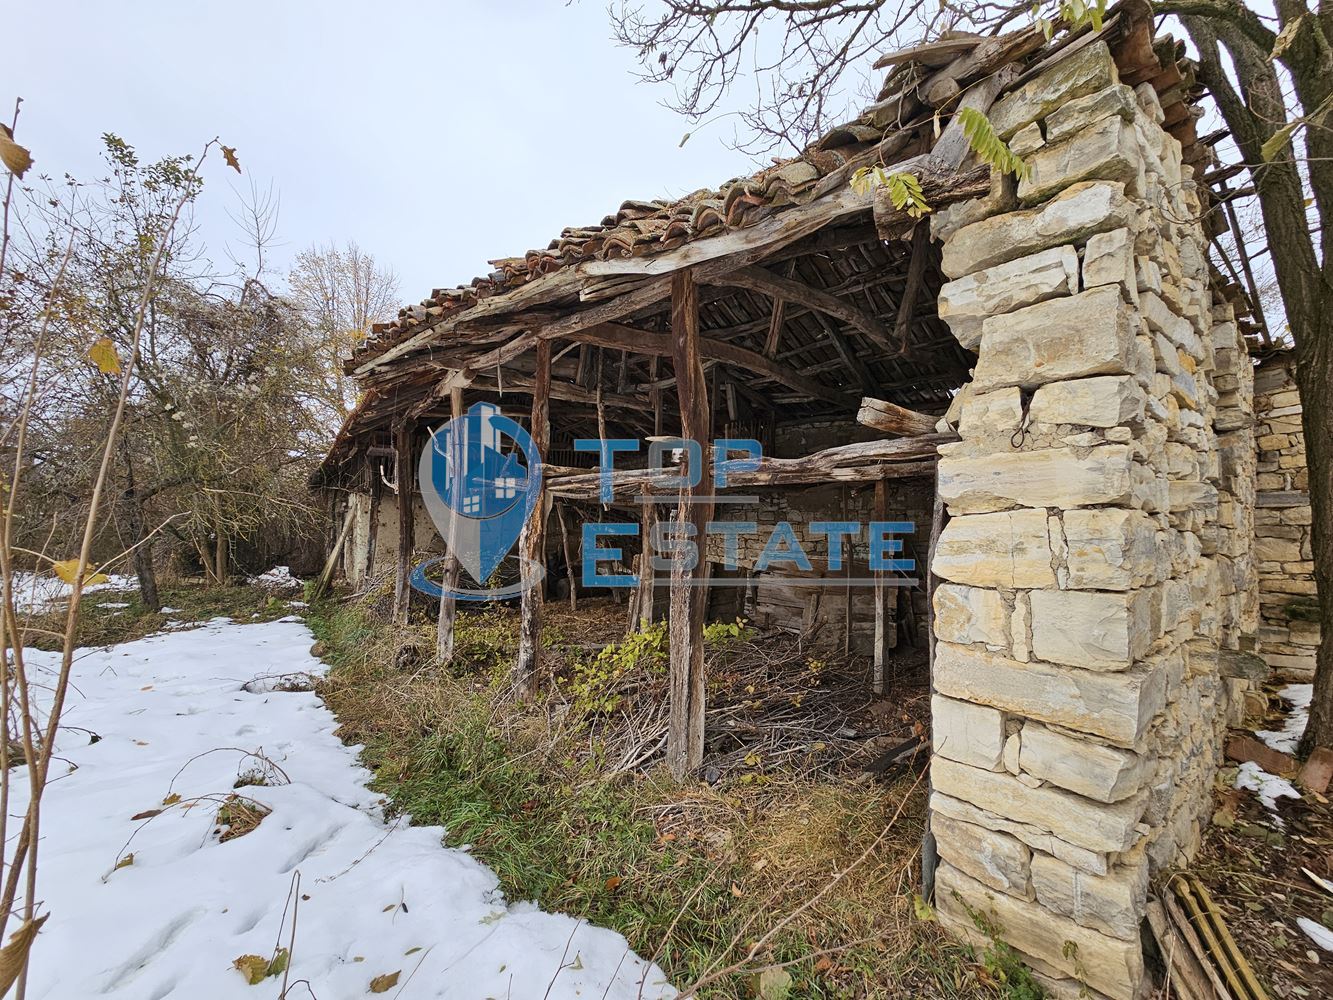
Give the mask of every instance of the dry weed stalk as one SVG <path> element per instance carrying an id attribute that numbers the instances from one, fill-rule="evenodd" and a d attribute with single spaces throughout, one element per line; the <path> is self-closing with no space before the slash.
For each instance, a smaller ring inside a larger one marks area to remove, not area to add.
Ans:
<path id="1" fill-rule="evenodd" d="M 29 420 L 43 385 L 48 329 L 62 296 L 66 270 L 79 232 L 73 204 L 63 224 L 69 228 L 66 248 L 39 317 L 30 359 L 31 366 L 17 415 L 0 432 L 6 442 L 13 440 L 14 461 L 3 485 L 8 494 L 0 525 L 0 697 L 3 701 L 5 731 L 0 742 L 0 841 L 6 845 L 0 894 L 0 939 L 14 914 L 21 915 L 21 926 L 0 953 L 0 993 L 17 983 L 16 996 L 21 1000 L 26 992 L 28 950 L 43 917 L 37 917 L 38 846 L 40 842 L 42 796 L 48 782 L 57 735 L 71 679 L 83 589 L 90 574 L 93 543 L 101 523 L 101 508 L 134 379 L 141 335 L 172 234 L 197 187 L 187 183 L 163 225 L 135 308 L 129 355 L 119 367 L 118 391 L 102 443 L 100 464 L 90 494 L 63 627 L 59 667 L 43 718 L 33 695 L 39 685 L 31 675 L 24 653 L 27 623 L 16 602 L 14 529 L 22 485 Z M 7 822 L 10 809 L 11 747 L 21 747 L 28 785 L 28 802 L 12 847 Z M 0 245 L 8 247 L 12 175 L 5 199 Z M 213 145 L 217 139 L 206 144 L 192 171 L 194 180 Z"/>

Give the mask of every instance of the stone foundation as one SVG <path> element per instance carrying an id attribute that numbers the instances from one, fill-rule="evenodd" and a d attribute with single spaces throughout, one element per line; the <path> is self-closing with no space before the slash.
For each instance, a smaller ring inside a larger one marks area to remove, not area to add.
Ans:
<path id="1" fill-rule="evenodd" d="M 1192 170 L 1181 164 L 1179 144 L 1164 132 L 1153 89 L 1122 86 L 1109 50 L 1096 42 L 999 101 L 990 116 L 1034 167 L 1031 176 L 1001 195 L 953 207 L 932 221 L 947 277 L 939 310 L 961 343 L 979 352 L 972 382 L 961 389 L 946 419 L 963 439 L 942 449 L 938 487 L 950 513 L 935 555 L 934 751 L 931 810 L 940 859 L 935 902 L 944 925 L 967 937 L 978 937 L 977 915 L 988 918 L 1057 994 L 1132 998 L 1146 991 L 1140 929 L 1151 878 L 1197 849 L 1233 691 L 1218 671 L 1219 647 L 1238 648 L 1254 630 L 1255 602 L 1249 528 L 1253 514 L 1252 405 L 1248 358 L 1229 307 L 1212 302 Z"/>

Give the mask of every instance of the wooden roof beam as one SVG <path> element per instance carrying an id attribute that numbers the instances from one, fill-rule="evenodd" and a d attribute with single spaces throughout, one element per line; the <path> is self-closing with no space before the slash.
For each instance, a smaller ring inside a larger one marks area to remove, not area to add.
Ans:
<path id="1" fill-rule="evenodd" d="M 758 375 L 770 378 L 806 395 L 834 403 L 848 410 L 855 409 L 859 402 L 859 398 L 811 378 L 787 366 L 738 345 L 700 337 L 700 353 L 702 358 L 746 369 Z M 671 356 L 670 334 L 648 332 L 614 323 L 605 323 L 566 334 L 567 338 L 611 348 L 624 349 L 650 356 Z"/>
<path id="2" fill-rule="evenodd" d="M 858 308 L 827 292 L 791 278 L 781 276 L 757 266 L 747 266 L 717 276 L 703 279 L 712 284 L 743 288 L 795 303 L 839 320 L 859 330 L 881 347 L 892 352 L 898 351 L 890 334 L 879 321 Z"/>

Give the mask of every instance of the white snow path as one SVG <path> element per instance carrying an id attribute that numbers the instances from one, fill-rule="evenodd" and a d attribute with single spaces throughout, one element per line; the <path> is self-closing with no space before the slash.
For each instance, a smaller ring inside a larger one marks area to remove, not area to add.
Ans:
<path id="1" fill-rule="evenodd" d="M 313 693 L 245 692 L 241 684 L 259 675 L 324 669 L 307 651 L 314 637 L 297 621 L 242 625 L 219 619 L 195 630 L 162 634 L 107 649 L 81 651 L 64 722 L 99 734 L 95 744 L 80 729 L 63 729 L 42 811 L 39 896 L 50 917 L 34 945 L 29 995 L 36 1000 L 82 1000 L 102 996 L 139 1000 L 253 1000 L 277 997 L 280 978 L 250 987 L 231 962 L 242 954 L 270 955 L 283 922 L 283 909 L 293 872 L 300 870 L 302 895 L 290 980 L 309 979 L 319 1000 L 367 997 L 371 978 L 400 970 L 399 984 L 385 997 L 520 1000 L 630 1000 L 658 998 L 675 995 L 661 971 L 636 958 L 621 935 L 503 900 L 494 874 L 464 851 L 442 847 L 443 829 L 384 823 L 378 798 L 364 786 L 370 775 L 334 734 L 336 719 Z M 292 783 L 238 790 L 273 809 L 256 830 L 222 844 L 214 833 L 215 801 L 183 809 L 195 796 L 229 794 L 238 773 L 254 763 L 235 751 L 214 752 L 190 762 L 173 786 L 184 800 L 146 823 L 130 817 L 162 805 L 174 775 L 191 757 L 221 747 L 260 750 L 287 771 Z M 11 814 L 23 814 L 26 783 L 16 770 Z M 55 655 L 29 651 L 33 666 L 54 667 Z M 130 835 L 133 864 L 112 870 Z M 309 997 L 303 987 L 288 996 Z"/>

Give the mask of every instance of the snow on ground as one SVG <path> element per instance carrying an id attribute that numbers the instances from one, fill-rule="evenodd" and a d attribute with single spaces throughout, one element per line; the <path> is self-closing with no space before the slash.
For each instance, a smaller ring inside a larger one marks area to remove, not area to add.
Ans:
<path id="1" fill-rule="evenodd" d="M 1239 765 L 1235 783 L 1236 789 L 1247 789 L 1253 791 L 1268 810 L 1276 813 L 1277 800 L 1284 797 L 1298 799 L 1302 796 L 1287 779 L 1269 773 L 1253 762 L 1247 761 Z"/>
<path id="2" fill-rule="evenodd" d="M 14 574 L 13 588 L 17 610 L 26 613 L 42 611 L 68 598 L 72 592 L 72 586 L 52 575 L 19 572 Z M 110 574 L 106 582 L 89 585 L 82 588 L 85 594 L 101 590 L 132 591 L 139 589 L 137 579 L 133 576 Z"/>
<path id="3" fill-rule="evenodd" d="M 388 997 L 466 1000 L 635 1000 L 674 994 L 662 973 L 633 955 L 622 936 L 502 898 L 495 875 L 464 851 L 441 847 L 442 829 L 384 822 L 378 798 L 364 786 L 370 775 L 334 734 L 336 719 L 312 692 L 242 689 L 254 677 L 323 670 L 307 652 L 313 636 L 297 621 L 242 625 L 218 619 L 192 631 L 161 634 L 106 649 L 81 651 L 51 783 L 43 802 L 39 894 L 50 917 L 35 944 L 29 995 L 34 1000 L 87 1000 L 93 998 L 255 1000 L 277 996 L 282 977 L 249 986 L 232 961 L 245 954 L 271 955 L 280 933 L 284 946 L 292 926 L 283 909 L 295 872 L 300 874 L 300 904 L 289 980 L 308 980 L 319 1000 L 367 997 L 374 978 L 400 973 Z M 242 773 L 263 765 L 245 751 L 263 752 L 291 781 L 236 790 L 273 810 L 252 832 L 221 842 L 215 824 L 218 805 Z M 52 669 L 56 656 L 30 651 L 30 663 Z M 135 820 L 134 815 L 163 808 L 158 816 Z M 310 995 L 300 986 L 289 997 Z"/>
<path id="4" fill-rule="evenodd" d="M 257 586 L 270 591 L 277 591 L 298 589 L 302 587 L 302 582 L 292 575 L 288 566 L 276 566 L 246 581 L 251 585 Z"/>
<path id="5" fill-rule="evenodd" d="M 1259 731 L 1255 735 L 1271 748 L 1288 754 L 1294 753 L 1307 725 L 1312 694 L 1313 684 L 1287 684 L 1278 691 L 1279 696 L 1290 706 L 1282 729 L 1278 731 Z"/>

